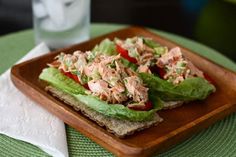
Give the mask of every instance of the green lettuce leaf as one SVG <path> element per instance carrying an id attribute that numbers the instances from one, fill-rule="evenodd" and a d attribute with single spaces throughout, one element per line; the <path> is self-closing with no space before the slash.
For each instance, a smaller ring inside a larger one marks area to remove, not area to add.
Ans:
<path id="1" fill-rule="evenodd" d="M 188 78 L 179 84 L 175 85 L 152 74 L 142 73 L 140 73 L 140 77 L 142 78 L 144 83 L 149 87 L 149 90 L 152 94 L 157 96 L 166 101 L 175 101 L 179 100 L 183 101 L 202 100 L 206 98 L 209 94 L 215 91 L 215 87 L 207 81 L 205 79 L 197 77 L 189 78 Z"/>
<path id="2" fill-rule="evenodd" d="M 160 44 L 156 42 L 151 39 L 145 38 L 143 38 L 144 45 L 145 43 L 148 47 L 153 48 L 153 49 L 161 46 Z"/>
<path id="3" fill-rule="evenodd" d="M 125 67 L 130 68 L 135 71 L 137 70 L 138 66 L 137 65 L 133 63 L 128 61 L 127 59 L 123 58 L 121 58 L 121 62 Z"/>
<path id="4" fill-rule="evenodd" d="M 111 56 L 112 55 L 116 55 L 119 53 L 116 50 L 116 48 L 115 43 L 107 38 L 108 39 L 105 39 L 99 44 L 94 47 L 92 51 L 92 56 L 87 57 L 89 58 L 89 60 L 95 59 L 93 58 L 97 57 L 95 56 L 102 53 L 105 55 Z M 125 67 L 128 67 L 134 70 L 135 72 L 138 67 L 136 64 L 130 62 L 124 58 L 121 58 L 122 65 L 123 63 Z"/>
<path id="5" fill-rule="evenodd" d="M 45 81 L 51 85 L 56 87 L 64 91 L 64 92 L 76 94 L 85 94 L 87 90 L 82 86 L 76 82 L 72 79 L 68 77 L 61 73 L 58 69 L 50 67 L 51 68 L 47 68 L 43 69 L 43 70 L 39 77 L 41 80 Z"/>
<path id="6" fill-rule="evenodd" d="M 124 119 L 132 121 L 142 121 L 151 120 L 155 114 L 157 110 L 161 109 L 161 100 L 160 102 L 158 98 L 155 97 L 151 100 L 156 100 L 154 104 L 154 109 L 147 111 L 138 111 L 132 110 L 125 106 L 120 104 L 109 104 L 92 95 L 88 95 L 88 91 L 84 87 L 77 83 L 75 81 L 64 75 L 57 69 L 53 68 L 47 68 L 42 71 L 42 72 L 39 77 L 41 80 L 45 81 L 54 87 L 72 96 L 85 105 L 86 105 L 90 108 L 98 112 L 107 116 L 116 118 L 120 119 Z"/>
<path id="7" fill-rule="evenodd" d="M 114 42 L 107 38 L 102 41 L 101 42 L 101 43 L 95 46 L 92 51 L 92 54 L 89 56 L 88 57 L 89 60 L 93 60 L 97 55 L 103 53 L 101 54 L 107 55 L 109 56 L 119 54 L 116 51 L 116 47 Z"/>
<path id="8" fill-rule="evenodd" d="M 107 116 L 116 118 L 121 119 L 133 121 L 145 121 L 153 119 L 153 117 L 155 113 L 158 109 L 154 109 L 147 111 L 138 111 L 132 110 L 123 105 L 119 104 L 109 104 L 104 101 L 102 101 L 98 98 L 90 95 L 86 95 L 76 94 L 78 95 L 73 95 L 76 99 L 89 107 L 94 110 L 98 112 Z"/>
<path id="9" fill-rule="evenodd" d="M 160 110 L 164 107 L 164 103 L 156 93 L 150 90 L 149 89 L 148 94 L 149 100 L 151 101 L 154 109 L 156 110 Z"/>

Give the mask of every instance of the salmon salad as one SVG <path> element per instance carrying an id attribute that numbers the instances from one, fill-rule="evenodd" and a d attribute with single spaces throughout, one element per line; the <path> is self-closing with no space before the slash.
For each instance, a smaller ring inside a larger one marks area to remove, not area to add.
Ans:
<path id="1" fill-rule="evenodd" d="M 166 80 L 175 84 L 178 84 L 183 81 L 187 78 L 194 77 L 199 77 L 204 78 L 203 72 L 201 71 L 195 66 L 185 57 L 183 55 L 180 48 L 176 47 L 169 49 L 166 47 L 160 45 L 149 38 L 137 37 L 132 37 L 134 38 L 129 38 L 125 40 L 115 39 L 117 50 L 120 54 L 127 54 L 130 58 L 125 57 L 130 61 L 138 65 L 137 72 L 151 73 L 156 72 L 162 78 Z"/>
<path id="2" fill-rule="evenodd" d="M 95 57 L 92 61 L 89 61 L 88 56 L 90 56 L 92 52 L 90 51 L 85 52 L 76 51 L 72 54 L 66 54 L 62 53 L 55 58 L 58 59 L 48 66 L 59 69 L 62 73 L 66 74 L 89 90 L 91 95 L 97 96 L 102 100 L 112 104 L 118 103 L 123 104 L 130 108 L 148 110 L 151 108 L 147 106 L 148 103 L 148 89 L 143 83 L 136 72 L 130 68 L 123 65 L 121 61 L 121 57 L 119 54 L 111 56 L 100 54 Z"/>

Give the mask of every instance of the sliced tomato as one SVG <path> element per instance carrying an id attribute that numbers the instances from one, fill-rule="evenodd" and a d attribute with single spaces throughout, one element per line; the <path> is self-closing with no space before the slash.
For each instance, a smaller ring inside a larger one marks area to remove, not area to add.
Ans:
<path id="1" fill-rule="evenodd" d="M 73 74 L 70 72 L 66 72 L 63 70 L 61 70 L 62 73 L 72 79 L 74 79 Z"/>
<path id="2" fill-rule="evenodd" d="M 137 105 L 129 106 L 127 107 L 133 110 L 142 111 L 147 111 L 153 108 L 153 106 L 151 102 L 152 101 L 149 101 L 147 102 L 143 105 Z"/>
<path id="3" fill-rule="evenodd" d="M 151 101 L 149 101 L 145 103 L 146 110 L 149 110 L 153 108 L 153 103 L 152 105 Z"/>
<path id="4" fill-rule="evenodd" d="M 212 84 L 215 85 L 215 81 L 208 75 L 205 73 L 203 73 L 204 76 L 207 81 Z"/>
<path id="5" fill-rule="evenodd" d="M 158 73 L 158 75 L 162 78 L 164 78 L 164 76 L 166 73 L 166 71 L 162 68 L 160 68 L 156 66 Z"/>
<path id="6" fill-rule="evenodd" d="M 166 75 L 166 70 L 165 72 L 164 68 L 161 68 L 155 65 L 155 66 L 150 67 L 151 72 L 154 73 L 158 74 L 160 77 L 160 78 L 164 78 L 165 73 Z"/>
<path id="7" fill-rule="evenodd" d="M 137 62 L 137 61 L 134 57 L 130 57 L 128 53 L 128 50 L 125 49 L 120 46 L 121 45 L 116 44 L 116 49 L 118 53 L 120 53 L 121 56 L 131 62 L 136 64 Z"/>
<path id="8" fill-rule="evenodd" d="M 83 85 L 83 87 L 89 90 L 90 90 L 90 89 L 87 83 Z"/>
<path id="9" fill-rule="evenodd" d="M 79 80 L 77 76 L 76 75 L 71 73 L 72 72 L 66 72 L 62 70 L 61 71 L 62 73 L 72 79 L 76 82 L 83 86 L 85 88 L 89 90 L 88 84 L 87 83 L 82 85 Z"/>
<path id="10" fill-rule="evenodd" d="M 73 80 L 74 80 L 79 83 L 80 83 L 80 82 L 77 76 L 73 74 L 72 73 Z"/>
<path id="11" fill-rule="evenodd" d="M 215 85 L 215 81 L 207 74 L 205 72 L 204 73 L 202 69 L 196 66 L 199 70 L 203 72 L 203 75 L 206 80 L 211 84 Z"/>

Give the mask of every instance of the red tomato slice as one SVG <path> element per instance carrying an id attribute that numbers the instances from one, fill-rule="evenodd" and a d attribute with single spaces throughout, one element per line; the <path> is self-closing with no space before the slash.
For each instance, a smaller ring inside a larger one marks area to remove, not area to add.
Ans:
<path id="1" fill-rule="evenodd" d="M 74 79 L 73 74 L 70 72 L 66 72 L 62 70 L 61 71 L 62 73 L 72 79 Z"/>
<path id="2" fill-rule="evenodd" d="M 74 80 L 79 83 L 80 83 L 80 82 L 77 76 L 73 74 L 72 73 L 73 80 Z"/>
<path id="3" fill-rule="evenodd" d="M 89 90 L 90 90 L 88 84 L 87 83 L 83 85 L 83 87 Z"/>
<path id="4" fill-rule="evenodd" d="M 83 86 L 84 87 L 89 90 L 88 84 L 87 83 L 82 85 L 79 80 L 78 77 L 70 72 L 66 72 L 62 70 L 61 71 L 62 73 L 72 79 L 76 82 Z"/>
<path id="5" fill-rule="evenodd" d="M 149 110 L 153 108 L 153 103 L 152 105 L 151 101 L 149 101 L 145 103 L 146 110 Z"/>
<path id="6" fill-rule="evenodd" d="M 118 52 L 119 54 L 120 52 L 120 55 L 129 61 L 136 64 L 137 62 L 138 61 L 134 58 L 129 56 L 128 51 L 121 47 L 122 46 L 116 45 L 116 49 Z"/>
<path id="7" fill-rule="evenodd" d="M 164 69 L 157 66 L 153 66 L 151 67 L 150 68 L 151 72 L 154 73 L 158 74 L 160 77 L 160 78 L 164 78 L 164 76 L 166 73 L 166 71 Z"/>
<path id="8" fill-rule="evenodd" d="M 215 85 L 215 81 L 208 75 L 205 73 L 203 73 L 204 76 L 207 81 L 212 84 Z"/>
<path id="9" fill-rule="evenodd" d="M 149 101 L 144 104 L 146 105 L 136 105 L 128 107 L 129 108 L 133 110 L 142 111 L 147 111 L 153 108 L 153 106 L 151 102 L 152 101 Z"/>
<path id="10" fill-rule="evenodd" d="M 215 85 L 215 81 L 207 74 L 204 72 L 203 71 L 203 70 L 199 68 L 196 66 L 196 67 L 203 72 L 203 74 L 204 78 L 211 84 Z"/>
<path id="11" fill-rule="evenodd" d="M 157 67 L 158 75 L 162 78 L 164 78 L 164 76 L 166 73 L 166 71 L 162 68 L 160 68 L 156 66 Z"/>

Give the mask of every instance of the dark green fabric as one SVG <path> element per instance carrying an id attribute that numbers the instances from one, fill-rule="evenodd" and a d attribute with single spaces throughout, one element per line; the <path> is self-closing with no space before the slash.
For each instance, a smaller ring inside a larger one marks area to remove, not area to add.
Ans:
<path id="1" fill-rule="evenodd" d="M 236 156 L 236 114 L 232 114 L 223 120 L 199 133 L 182 143 L 175 146 L 165 153 L 157 155 L 155 156 L 168 157 L 178 157 L 182 156 L 184 157 L 191 156 L 198 157 L 215 156 L 219 157 L 226 156 Z M 0 37 L 0 56 L 1 60 L 0 65 L 0 73 L 4 72 L 8 68 L 13 64 L 31 49 L 34 47 L 33 34 L 32 29 Z M 66 125 L 69 154 L 72 157 L 76 157 L 113 156 L 103 148 L 93 142 L 70 127 Z M 32 156 L 43 157 L 48 155 L 35 146 L 21 141 L 10 138 L 4 135 L 0 135 L 0 157 L 17 156 L 31 157 Z M 188 39 L 164 32 L 152 30 L 194 51 L 232 70 L 236 71 L 236 65 L 232 61 L 221 55 L 214 50 Z M 124 27 L 123 25 L 93 24 L 91 28 L 91 37 L 93 37 L 113 31 Z"/>

